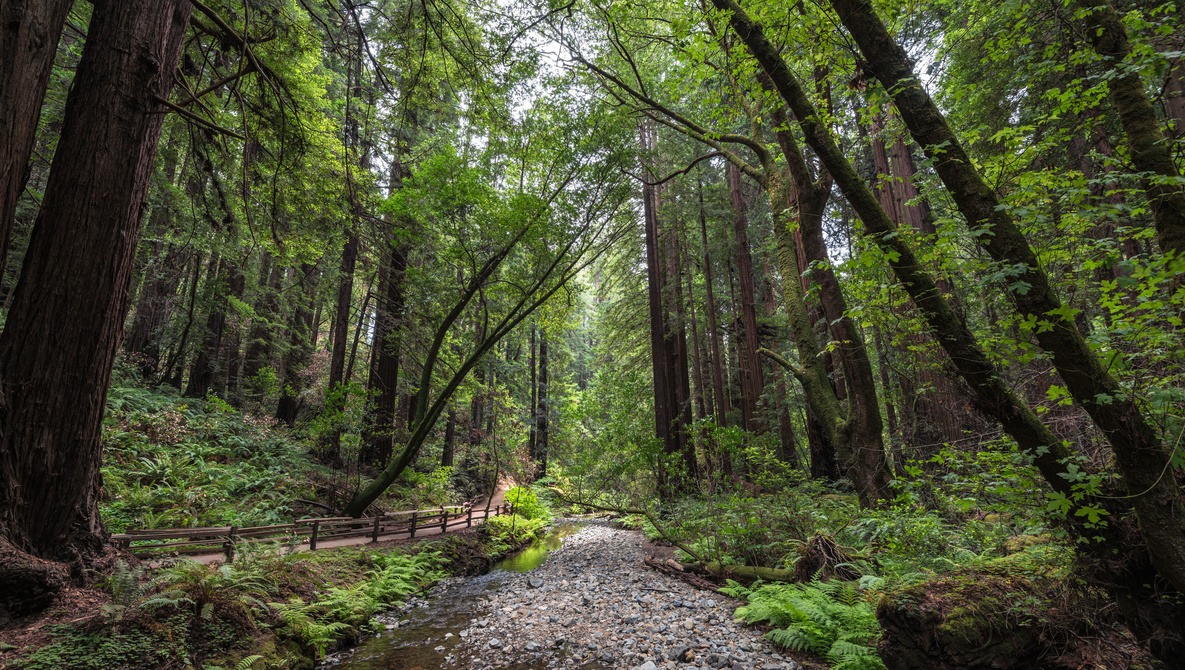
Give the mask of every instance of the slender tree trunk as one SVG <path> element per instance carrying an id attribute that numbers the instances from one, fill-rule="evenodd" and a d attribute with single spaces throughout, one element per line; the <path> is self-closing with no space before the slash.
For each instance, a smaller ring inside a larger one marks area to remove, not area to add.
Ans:
<path id="1" fill-rule="evenodd" d="M 341 389 L 344 379 L 355 269 L 358 253 L 359 239 L 356 232 L 352 232 L 343 247 L 340 264 L 340 273 L 336 304 L 336 310 L 331 330 L 333 338 L 330 365 L 330 372 L 327 387 L 327 399 L 337 399 Z M 317 456 L 325 463 L 335 465 L 341 463 L 340 450 L 340 429 L 334 429 L 321 446 L 321 451 Z M 338 399 L 334 409 L 339 410 L 344 399 Z"/>
<path id="2" fill-rule="evenodd" d="M 257 317 L 252 321 L 244 356 L 243 376 L 250 388 L 247 397 L 255 401 L 260 400 L 259 391 L 255 384 L 258 373 L 273 364 L 274 342 L 277 336 L 273 325 L 279 314 L 279 296 L 282 285 L 284 270 L 273 258 L 271 254 L 265 251 L 262 255 L 260 266 L 258 288 L 260 293 L 253 306 Z"/>
<path id="3" fill-rule="evenodd" d="M 192 278 L 189 284 L 188 298 L 185 322 L 176 344 L 167 360 L 161 375 L 163 381 L 180 391 L 183 376 L 185 355 L 190 333 L 194 322 L 198 297 L 198 288 L 200 281 L 204 254 L 199 252 L 194 255 Z"/>
<path id="4" fill-rule="evenodd" d="M 540 330 L 538 356 L 539 365 L 538 374 L 538 402 L 536 436 L 536 478 L 546 477 L 550 443 L 550 410 L 549 389 L 550 383 L 548 341 L 546 331 Z"/>
<path id="5" fill-rule="evenodd" d="M 740 298 L 739 312 L 741 331 L 738 335 L 738 351 L 741 395 L 742 425 L 749 432 L 761 433 L 765 431 L 764 421 L 758 416 L 758 404 L 764 388 L 764 380 L 758 350 L 760 346 L 757 328 L 755 277 L 748 235 L 747 209 L 741 188 L 740 170 L 730 162 L 727 168 L 730 199 L 733 211 L 734 257 L 738 278 Z"/>
<path id="6" fill-rule="evenodd" d="M 697 318 L 694 282 L 693 264 L 690 252 L 690 240 L 685 239 L 683 258 L 683 264 L 685 268 L 689 327 L 690 325 L 692 344 L 690 350 L 694 357 L 694 363 L 692 367 L 694 382 L 694 398 L 695 420 L 702 420 L 708 416 L 708 403 L 705 399 L 709 392 L 705 387 L 707 375 L 705 373 L 706 353 Z M 685 228 L 681 226 L 681 232 L 685 232 Z"/>
<path id="7" fill-rule="evenodd" d="M 708 337 L 711 355 L 711 367 L 714 402 L 714 421 L 718 426 L 728 426 L 728 415 L 731 410 L 725 382 L 724 365 L 721 352 L 722 347 L 719 327 L 717 322 L 718 312 L 715 298 L 710 249 L 707 233 L 706 214 L 703 199 L 703 183 L 701 179 L 697 183 L 697 193 L 700 229 L 704 255 L 703 260 Z"/>
<path id="8" fill-rule="evenodd" d="M 642 187 L 643 197 L 644 221 L 652 367 L 654 387 L 655 435 L 663 445 L 664 454 L 677 455 L 680 451 L 673 427 L 677 406 L 673 401 L 672 378 L 667 364 L 670 356 L 665 335 L 666 320 L 662 298 L 663 277 L 661 271 L 657 211 L 657 194 L 654 186 L 646 183 Z M 657 469 L 659 496 L 668 501 L 675 497 L 676 483 L 664 463 L 659 462 Z M 654 129 L 640 124 L 639 129 L 643 150 L 652 150 L 654 146 Z"/>
<path id="9" fill-rule="evenodd" d="M 529 365 L 530 387 L 530 398 L 529 402 L 530 412 L 528 431 L 528 454 L 533 462 L 538 462 L 537 433 L 538 409 L 538 381 L 536 332 L 537 328 L 536 324 L 532 323 L 529 330 Z"/>
<path id="10" fill-rule="evenodd" d="M 689 357 L 681 273 L 683 255 L 679 237 L 680 225 L 675 225 L 665 232 L 665 257 L 663 263 L 667 297 L 666 304 L 674 307 L 667 310 L 666 338 L 671 359 L 668 365 L 672 374 L 678 447 L 683 458 L 683 471 L 680 484 L 688 490 L 697 477 L 697 458 L 693 442 L 690 438 L 688 427 L 692 424 L 691 394 L 689 372 Z"/>
<path id="11" fill-rule="evenodd" d="M 186 397 L 203 398 L 211 388 L 215 380 L 216 375 L 221 368 L 220 354 L 226 323 L 230 297 L 240 297 L 242 290 L 242 273 L 233 262 L 223 257 L 217 262 L 217 272 L 212 274 L 210 281 L 214 297 L 207 320 L 205 340 L 192 365 L 188 382 L 184 393 Z"/>
<path id="12" fill-rule="evenodd" d="M 177 295 L 186 266 L 183 249 L 171 244 L 166 252 L 164 243 L 158 241 L 152 245 L 154 257 L 162 258 L 160 263 L 150 264 L 146 269 L 146 278 L 138 299 L 131 327 L 124 341 L 124 348 L 138 364 L 142 378 L 148 379 L 157 373 L 162 353 L 161 332 L 169 323 L 177 301 Z"/>
<path id="13" fill-rule="evenodd" d="M 367 282 L 363 301 L 357 319 L 350 347 L 350 352 L 344 370 L 344 378 L 342 383 L 347 385 L 351 383 L 356 361 L 358 348 L 363 332 L 371 320 L 370 304 L 374 297 L 374 274 Z"/>
<path id="14" fill-rule="evenodd" d="M 454 465 L 455 449 L 455 438 L 457 419 L 456 412 L 450 403 L 442 453 L 441 467 L 450 467 Z"/>
<path id="15" fill-rule="evenodd" d="M 129 287 L 148 185 L 163 117 L 156 99 L 168 97 L 191 7 L 181 0 L 96 0 L 89 34 L 66 105 L 65 120 L 39 214 L 0 343 L 0 377 L 3 393 L 0 426 L 0 607 L 16 615 L 46 606 L 62 572 L 30 555 L 53 561 L 84 562 L 98 554 L 106 536 L 98 512 L 101 455 L 100 428 L 114 358 L 121 339 L 129 298 Z"/>
<path id="16" fill-rule="evenodd" d="M 290 272 L 300 290 L 295 292 L 294 304 L 288 324 L 288 342 L 283 361 L 281 396 L 278 401 L 275 418 L 290 427 L 294 426 L 301 404 L 301 396 L 306 386 L 303 373 L 308 364 L 315 344 L 309 336 L 309 331 L 315 327 L 312 305 L 316 296 L 317 270 L 315 265 L 305 264 L 296 272 Z"/>
<path id="17" fill-rule="evenodd" d="M 32 151 L 43 101 L 63 27 L 73 0 L 5 0 L 0 6 L 0 271 L 4 267 L 17 205 L 28 176 L 28 160 Z"/>

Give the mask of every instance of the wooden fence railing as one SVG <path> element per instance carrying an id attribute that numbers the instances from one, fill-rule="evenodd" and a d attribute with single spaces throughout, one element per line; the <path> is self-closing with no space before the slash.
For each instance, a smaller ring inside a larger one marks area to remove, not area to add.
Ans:
<path id="1" fill-rule="evenodd" d="M 414 538 L 418 532 L 445 533 L 457 527 L 471 527 L 473 523 L 494 516 L 510 513 L 511 505 L 505 504 L 490 508 L 474 508 L 471 503 L 431 509 L 381 513 L 375 516 L 358 518 L 345 517 L 307 518 L 286 524 L 251 527 L 229 526 L 167 529 L 133 530 L 111 536 L 111 543 L 140 557 L 157 557 L 224 553 L 228 562 L 233 560 L 236 545 L 243 542 L 271 541 L 297 546 L 307 545 L 309 550 L 316 551 L 319 543 L 348 538 L 370 537 L 376 543 L 380 537 L 401 534 Z"/>

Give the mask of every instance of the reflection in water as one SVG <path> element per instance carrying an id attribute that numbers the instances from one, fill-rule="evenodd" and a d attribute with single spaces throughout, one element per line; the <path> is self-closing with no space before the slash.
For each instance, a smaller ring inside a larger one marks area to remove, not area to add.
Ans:
<path id="1" fill-rule="evenodd" d="M 502 585 L 507 572 L 525 573 L 541 565 L 550 552 L 560 548 L 565 538 L 579 531 L 584 524 L 567 523 L 557 526 L 522 550 L 498 563 L 488 575 L 451 581 L 433 590 L 425 607 L 415 607 L 391 612 L 377 618 L 382 623 L 390 622 L 398 627 L 382 631 L 378 637 L 368 639 L 352 651 L 328 662 L 323 666 L 352 670 L 426 670 L 445 667 L 453 660 L 454 650 L 460 641 L 459 633 L 474 619 L 484 615 L 482 598 L 486 592 Z M 512 670 L 535 670 L 531 665 L 518 665 Z"/>
<path id="2" fill-rule="evenodd" d="M 574 523 L 565 523 L 557 526 L 519 552 L 503 560 L 494 567 L 494 571 L 505 571 L 523 573 L 528 572 L 540 566 L 546 559 L 549 553 L 560 548 L 565 538 L 578 532 L 582 526 Z"/>

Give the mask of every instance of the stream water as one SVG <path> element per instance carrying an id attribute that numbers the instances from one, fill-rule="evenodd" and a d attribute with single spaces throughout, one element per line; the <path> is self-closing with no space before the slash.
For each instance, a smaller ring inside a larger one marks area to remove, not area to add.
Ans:
<path id="1" fill-rule="evenodd" d="M 526 573 L 543 564 L 549 553 L 561 547 L 565 538 L 579 531 L 583 524 L 569 523 L 556 526 L 522 550 L 496 564 L 490 572 L 481 576 L 447 580 L 431 590 L 426 599 L 413 601 L 402 607 L 375 617 L 386 629 L 350 650 L 332 655 L 319 667 L 349 670 L 429 670 L 450 665 L 455 659 L 454 649 L 460 641 L 459 633 L 474 619 L 485 615 L 483 594 L 502 585 L 508 572 Z M 532 666 L 521 666 L 513 670 L 533 670 Z"/>

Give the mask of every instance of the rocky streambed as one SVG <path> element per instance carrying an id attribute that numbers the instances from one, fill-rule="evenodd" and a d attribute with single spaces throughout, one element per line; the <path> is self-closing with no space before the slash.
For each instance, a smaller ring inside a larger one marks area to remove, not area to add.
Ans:
<path id="1" fill-rule="evenodd" d="M 737 602 L 647 569 L 643 564 L 645 540 L 640 533 L 618 529 L 600 521 L 592 521 L 564 540 L 541 565 L 525 573 L 497 570 L 483 577 L 446 580 L 429 594 L 427 600 L 412 602 L 382 618 L 384 630 L 379 637 L 327 662 L 340 668 L 399 670 L 438 668 L 542 670 L 557 668 L 616 669 L 721 668 L 767 670 L 796 670 L 799 665 L 763 641 L 758 630 L 744 626 L 731 617 Z"/>

